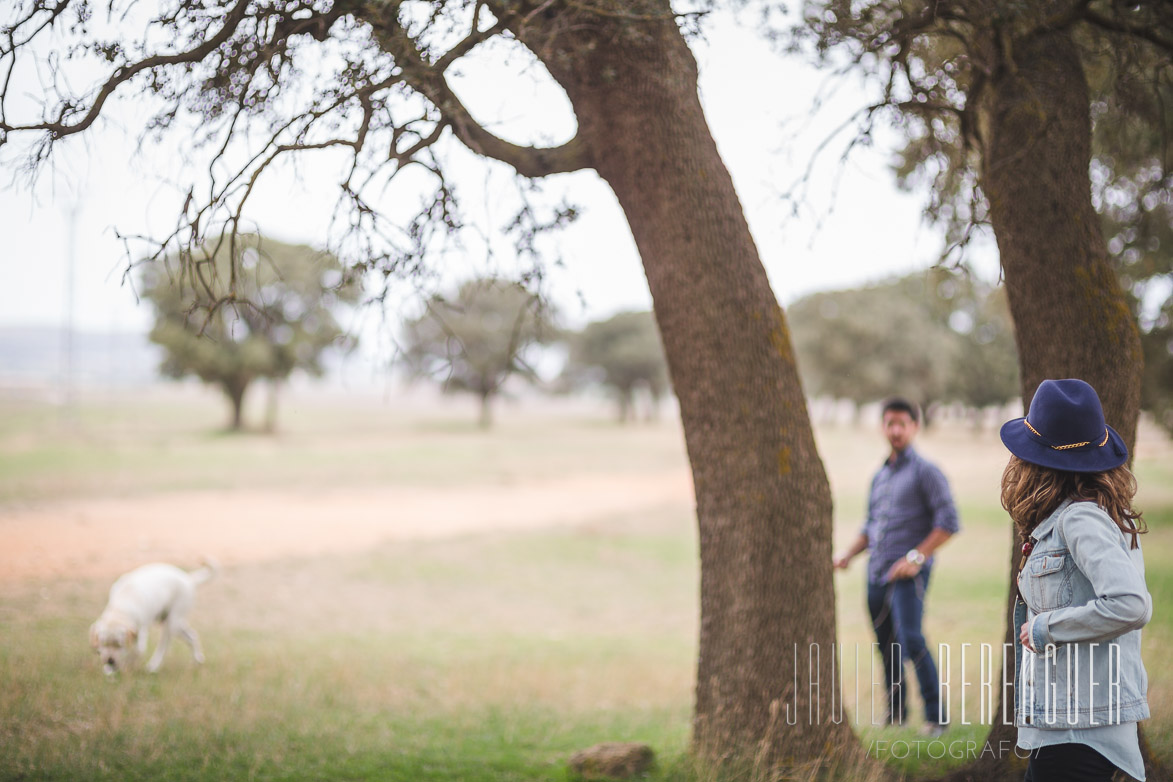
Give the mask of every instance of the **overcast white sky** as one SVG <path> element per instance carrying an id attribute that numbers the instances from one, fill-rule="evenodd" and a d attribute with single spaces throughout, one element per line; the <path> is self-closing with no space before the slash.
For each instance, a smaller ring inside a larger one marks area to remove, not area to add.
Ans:
<path id="1" fill-rule="evenodd" d="M 807 120 L 816 90 L 827 77 L 798 57 L 776 55 L 753 31 L 724 20 L 711 26 L 707 42 L 694 46 L 701 69 L 701 92 L 713 134 L 731 171 L 775 291 L 783 305 L 810 291 L 845 287 L 929 266 L 941 247 L 936 231 L 920 222 L 921 196 L 899 193 L 886 166 L 892 150 L 881 145 L 856 151 L 840 175 L 837 196 L 832 201 L 829 183 L 838 176 L 838 153 L 828 153 L 819 167 L 806 216 L 792 220 L 779 195 L 803 170 L 814 147 L 866 99 L 856 82 L 847 87 L 808 124 Z M 75 238 L 74 323 L 78 329 L 98 331 L 146 330 L 152 316 L 121 280 L 126 257 L 113 232 L 161 231 L 174 209 L 176 192 L 159 183 L 173 163 L 166 151 L 135 154 L 133 100 L 101 132 L 71 143 L 54 176 L 45 176 L 35 192 L 0 184 L 0 325 L 58 325 L 66 322 L 70 235 Z M 592 172 L 556 177 L 549 187 L 566 187 L 572 201 L 585 207 L 585 215 L 560 238 L 564 267 L 551 273 L 551 292 L 573 325 L 623 309 L 650 307 L 650 297 L 626 222 L 608 188 Z M 465 69 L 456 87 L 479 118 L 498 118 L 494 129 L 513 140 L 558 142 L 572 135 L 575 120 L 558 88 L 511 74 L 487 57 Z M 285 176 L 254 197 L 252 214 L 263 231 L 281 239 L 321 245 L 339 177 L 329 166 L 310 161 L 300 169 L 300 179 Z M 491 197 L 495 180 L 468 154 L 470 177 Z"/>

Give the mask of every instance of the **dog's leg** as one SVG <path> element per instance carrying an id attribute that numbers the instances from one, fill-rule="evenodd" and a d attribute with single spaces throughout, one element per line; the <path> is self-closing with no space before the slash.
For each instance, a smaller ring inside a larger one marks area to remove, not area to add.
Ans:
<path id="1" fill-rule="evenodd" d="M 194 629 L 185 622 L 176 626 L 179 637 L 186 641 L 191 647 L 195 661 L 200 664 L 204 663 L 205 659 L 198 635 Z"/>
<path id="2" fill-rule="evenodd" d="M 153 654 L 147 666 L 147 671 L 152 673 L 156 672 L 161 665 L 170 642 L 172 629 L 170 620 L 162 623 L 160 638 Z"/>

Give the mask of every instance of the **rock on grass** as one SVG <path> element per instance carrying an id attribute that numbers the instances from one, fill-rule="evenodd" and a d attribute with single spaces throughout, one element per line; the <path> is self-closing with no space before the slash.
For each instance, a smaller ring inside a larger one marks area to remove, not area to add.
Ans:
<path id="1" fill-rule="evenodd" d="M 650 746 L 640 743 L 602 743 L 574 753 L 570 759 L 570 771 L 581 780 L 628 779 L 644 775 L 651 769 L 654 763 L 654 753 Z"/>

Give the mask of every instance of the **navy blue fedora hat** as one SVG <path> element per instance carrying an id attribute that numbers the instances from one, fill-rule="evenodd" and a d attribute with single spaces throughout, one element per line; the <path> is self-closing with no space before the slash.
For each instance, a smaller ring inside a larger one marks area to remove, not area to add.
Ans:
<path id="1" fill-rule="evenodd" d="M 1001 428 L 1000 435 L 1003 442 L 1014 455 L 1027 462 L 1062 471 L 1087 473 L 1108 471 L 1125 463 L 1128 458 L 1127 448 L 1118 433 L 1106 424 L 1100 400 L 1092 385 L 1078 379 L 1048 380 L 1038 386 L 1026 416 L 1008 421 Z"/>

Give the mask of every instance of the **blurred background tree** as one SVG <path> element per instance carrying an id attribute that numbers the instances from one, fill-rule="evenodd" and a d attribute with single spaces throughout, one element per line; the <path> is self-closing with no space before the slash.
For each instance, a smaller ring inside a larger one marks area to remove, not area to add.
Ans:
<path id="1" fill-rule="evenodd" d="M 807 393 L 849 400 L 859 405 L 899 393 L 917 401 L 925 409 L 944 396 L 949 368 L 955 363 L 955 342 L 933 318 L 921 277 L 911 277 L 859 289 L 814 294 L 795 303 L 790 310 L 792 332 Z"/>
<path id="2" fill-rule="evenodd" d="M 817 293 L 798 300 L 788 309 L 806 393 L 849 401 L 861 405 L 899 393 L 919 403 L 928 417 L 937 403 L 959 403 L 973 410 L 1007 403 L 1019 394 L 1017 363 L 1012 326 L 1004 291 L 947 268 L 934 269 L 859 289 Z"/>
<path id="3" fill-rule="evenodd" d="M 950 372 L 947 396 L 948 401 L 960 402 L 975 413 L 986 407 L 1004 405 L 1020 397 L 1021 388 L 1013 322 L 1004 288 L 986 285 L 967 275 L 956 275 L 952 285 L 944 283 L 936 289 L 943 299 L 941 291 L 943 285 L 957 292 L 948 299 L 954 305 L 946 321 L 958 340 L 959 355 Z"/>
<path id="4" fill-rule="evenodd" d="M 1145 367 L 1140 403 L 1168 433 L 1173 434 L 1173 226 L 1173 146 L 1168 133 L 1173 124 L 1173 75 L 1150 55 L 1146 63 L 1152 76 L 1126 89 L 1103 91 L 1093 103 L 1095 157 L 1091 169 L 1093 201 L 1100 214 L 1109 252 L 1140 325 Z M 1093 82 L 1111 79 L 1113 72 L 1092 71 Z"/>
<path id="5" fill-rule="evenodd" d="M 476 394 L 480 401 L 480 425 L 486 429 L 492 422 L 491 404 L 509 378 L 516 376 L 532 383 L 540 380 L 532 362 L 531 348 L 554 340 L 556 315 L 549 305 L 518 283 L 492 278 L 483 278 L 463 283 L 453 298 L 437 295 L 430 297 L 423 315 L 405 323 L 403 339 L 404 360 L 411 376 L 436 380 L 444 392 L 464 391 Z"/>
<path id="6" fill-rule="evenodd" d="M 231 405 L 230 430 L 242 430 L 244 397 L 254 381 L 267 378 L 272 387 L 267 428 L 275 427 L 276 386 L 298 369 L 315 377 L 323 374 L 322 357 L 330 349 L 349 351 L 357 345 L 356 339 L 343 333 L 333 310 L 358 302 L 362 287 L 347 275 L 334 255 L 303 245 L 292 245 L 254 235 L 240 235 L 234 243 L 226 241 L 180 265 L 172 258 L 140 265 L 141 294 L 155 309 L 156 321 L 148 336 L 166 352 L 159 371 L 170 378 L 192 375 L 222 390 Z M 224 293 L 233 274 L 237 298 L 225 298 Z M 235 255 L 235 266 L 228 261 Z"/>
<path id="7" fill-rule="evenodd" d="M 579 332 L 569 336 L 569 358 L 563 374 L 564 381 L 571 386 L 580 387 L 587 384 L 596 384 L 607 388 L 616 398 L 618 419 L 625 423 L 633 418 L 636 393 L 643 388 L 650 396 L 649 418 L 654 416 L 662 398 L 671 389 L 667 365 L 653 312 L 622 312 L 608 319 L 589 323 Z"/>
<path id="8" fill-rule="evenodd" d="M 1145 374 L 1142 389 L 1142 405 L 1153 414 L 1155 421 L 1169 433 L 1173 435 L 1173 298 L 1167 298 L 1146 332 L 1142 334 L 1142 343 L 1145 353 Z"/>

